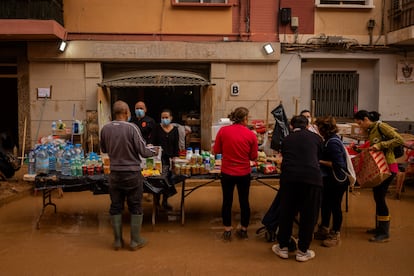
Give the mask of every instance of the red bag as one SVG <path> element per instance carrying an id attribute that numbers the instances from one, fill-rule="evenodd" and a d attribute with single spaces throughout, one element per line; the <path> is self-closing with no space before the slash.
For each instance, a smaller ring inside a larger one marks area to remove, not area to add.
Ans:
<path id="1" fill-rule="evenodd" d="M 371 188 L 376 186 L 380 184 L 391 175 L 384 153 L 381 151 L 376 152 L 365 149 L 363 151 L 351 159 L 357 176 L 357 181 L 361 188 Z"/>

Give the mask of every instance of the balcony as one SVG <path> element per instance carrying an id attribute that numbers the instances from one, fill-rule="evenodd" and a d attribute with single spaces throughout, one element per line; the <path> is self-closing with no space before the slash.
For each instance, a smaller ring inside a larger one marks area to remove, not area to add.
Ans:
<path id="1" fill-rule="evenodd" d="M 0 1 L 0 19 L 27 19 L 50 20 L 54 20 L 59 23 L 63 26 L 63 0 L 54 0 L 50 1 L 40 0 L 19 0 L 15 1 Z"/>
<path id="2" fill-rule="evenodd" d="M 389 44 L 414 45 L 414 0 L 393 0 L 391 3 L 391 7 L 388 11 L 389 27 L 388 40 Z"/>
<path id="3" fill-rule="evenodd" d="M 65 40 L 67 33 L 63 26 L 63 0 L 51 0 L 47 1 L 43 0 L 16 0 L 14 1 L 0 1 L 0 41 L 18 41 L 41 40 Z"/>

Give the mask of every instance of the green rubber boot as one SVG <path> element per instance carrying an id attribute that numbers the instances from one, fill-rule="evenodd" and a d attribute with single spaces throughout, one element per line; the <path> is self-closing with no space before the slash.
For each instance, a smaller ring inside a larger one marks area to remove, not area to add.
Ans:
<path id="1" fill-rule="evenodd" d="M 145 246 L 147 242 L 146 239 L 140 236 L 141 228 L 143 219 L 143 215 L 142 214 L 140 215 L 131 215 L 131 233 L 130 250 L 134 251 L 141 248 Z"/>
<path id="2" fill-rule="evenodd" d="M 384 242 L 388 242 L 390 238 L 389 232 L 390 224 L 390 216 L 378 216 L 378 228 L 377 232 L 374 237 L 370 238 L 369 241 L 372 242 L 380 242 L 378 243 Z"/>
<path id="3" fill-rule="evenodd" d="M 376 216 L 375 219 L 375 228 L 370 229 L 366 230 L 366 233 L 374 235 L 378 234 L 377 233 L 379 228 L 378 225 L 378 216 Z"/>
<path id="4" fill-rule="evenodd" d="M 118 250 L 122 248 L 123 247 L 122 228 L 122 214 L 117 214 L 119 215 L 112 215 L 111 217 L 111 221 L 113 229 L 114 237 L 114 241 L 113 246 L 114 250 Z"/>

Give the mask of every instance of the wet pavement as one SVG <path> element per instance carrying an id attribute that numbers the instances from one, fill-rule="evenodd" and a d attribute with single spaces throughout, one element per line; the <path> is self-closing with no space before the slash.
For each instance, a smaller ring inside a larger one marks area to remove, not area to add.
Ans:
<path id="1" fill-rule="evenodd" d="M 391 190 L 388 201 L 391 213 L 391 241 L 383 244 L 370 243 L 365 230 L 373 226 L 374 220 L 374 205 L 371 190 L 358 190 L 349 195 L 349 212 L 344 212 L 343 228 L 341 233 L 342 243 L 338 248 L 323 248 L 318 241 L 313 241 L 311 247 L 316 253 L 315 259 L 305 263 L 296 262 L 293 255 L 287 260 L 282 260 L 271 252 L 271 243 L 266 242 L 264 236 L 255 236 L 255 231 L 262 226 L 260 221 L 275 196 L 275 192 L 268 187 L 257 183 L 252 186 L 250 198 L 252 213 L 251 224 L 248 231 L 250 240 L 242 241 L 234 237 L 231 243 L 225 243 L 221 241 L 222 228 L 220 215 L 221 191 L 218 185 L 207 186 L 195 191 L 186 200 L 186 224 L 182 226 L 177 212 L 168 213 L 160 211 L 154 228 L 151 224 L 151 202 L 144 202 L 145 215 L 142 235 L 150 241 L 147 246 L 135 252 L 125 250 L 115 251 L 111 250 L 112 232 L 108 213 L 109 195 L 94 195 L 89 191 L 66 193 L 60 199 L 55 192 L 51 198 L 57 206 L 57 214 L 50 205 L 45 210 L 40 222 L 40 230 L 35 227 L 42 208 L 42 200 L 41 193 L 33 194 L 30 184 L 19 181 L 0 184 L 0 207 L 0 270 L 2 275 L 183 275 L 414 275 L 414 255 L 411 250 L 414 246 L 414 186 L 412 182 L 407 184 L 400 200 L 395 199 Z M 124 239 L 129 243 L 129 216 L 125 211 L 124 220 Z M 175 210 L 179 210 L 179 193 L 169 200 Z M 235 227 L 239 217 L 237 200 L 233 206 Z M 8 189 L 14 199 L 5 199 L 4 191 Z"/>

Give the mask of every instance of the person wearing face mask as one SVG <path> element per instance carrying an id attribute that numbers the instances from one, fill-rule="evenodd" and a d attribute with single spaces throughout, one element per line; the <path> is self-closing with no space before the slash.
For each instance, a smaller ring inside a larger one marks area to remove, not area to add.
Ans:
<path id="1" fill-rule="evenodd" d="M 300 115 L 302 115 L 306 117 L 309 123 L 307 128 L 308 130 L 317 134 L 319 134 L 319 132 L 318 127 L 314 124 L 310 111 L 305 109 L 300 112 Z"/>
<path id="2" fill-rule="evenodd" d="M 163 109 L 161 113 L 161 124 L 156 125 L 153 134 L 153 144 L 157 146 L 161 146 L 162 150 L 161 160 L 162 162 L 162 173 L 166 176 L 169 181 L 169 188 L 163 194 L 162 207 L 166 210 L 172 210 L 172 207 L 168 203 L 168 197 L 174 195 L 176 192 L 175 188 L 171 180 L 172 175 L 170 165 L 172 158 L 179 156 L 179 132 L 177 127 L 172 123 L 172 119 L 173 119 L 171 110 L 167 109 Z"/>
<path id="3" fill-rule="evenodd" d="M 155 128 L 156 124 L 155 120 L 146 114 L 147 110 L 145 103 L 142 101 L 138 101 L 135 105 L 135 116 L 132 117 L 131 122 L 135 124 L 140 128 L 142 135 L 145 140 L 147 144 L 152 144 L 152 140 L 153 132 Z"/>

